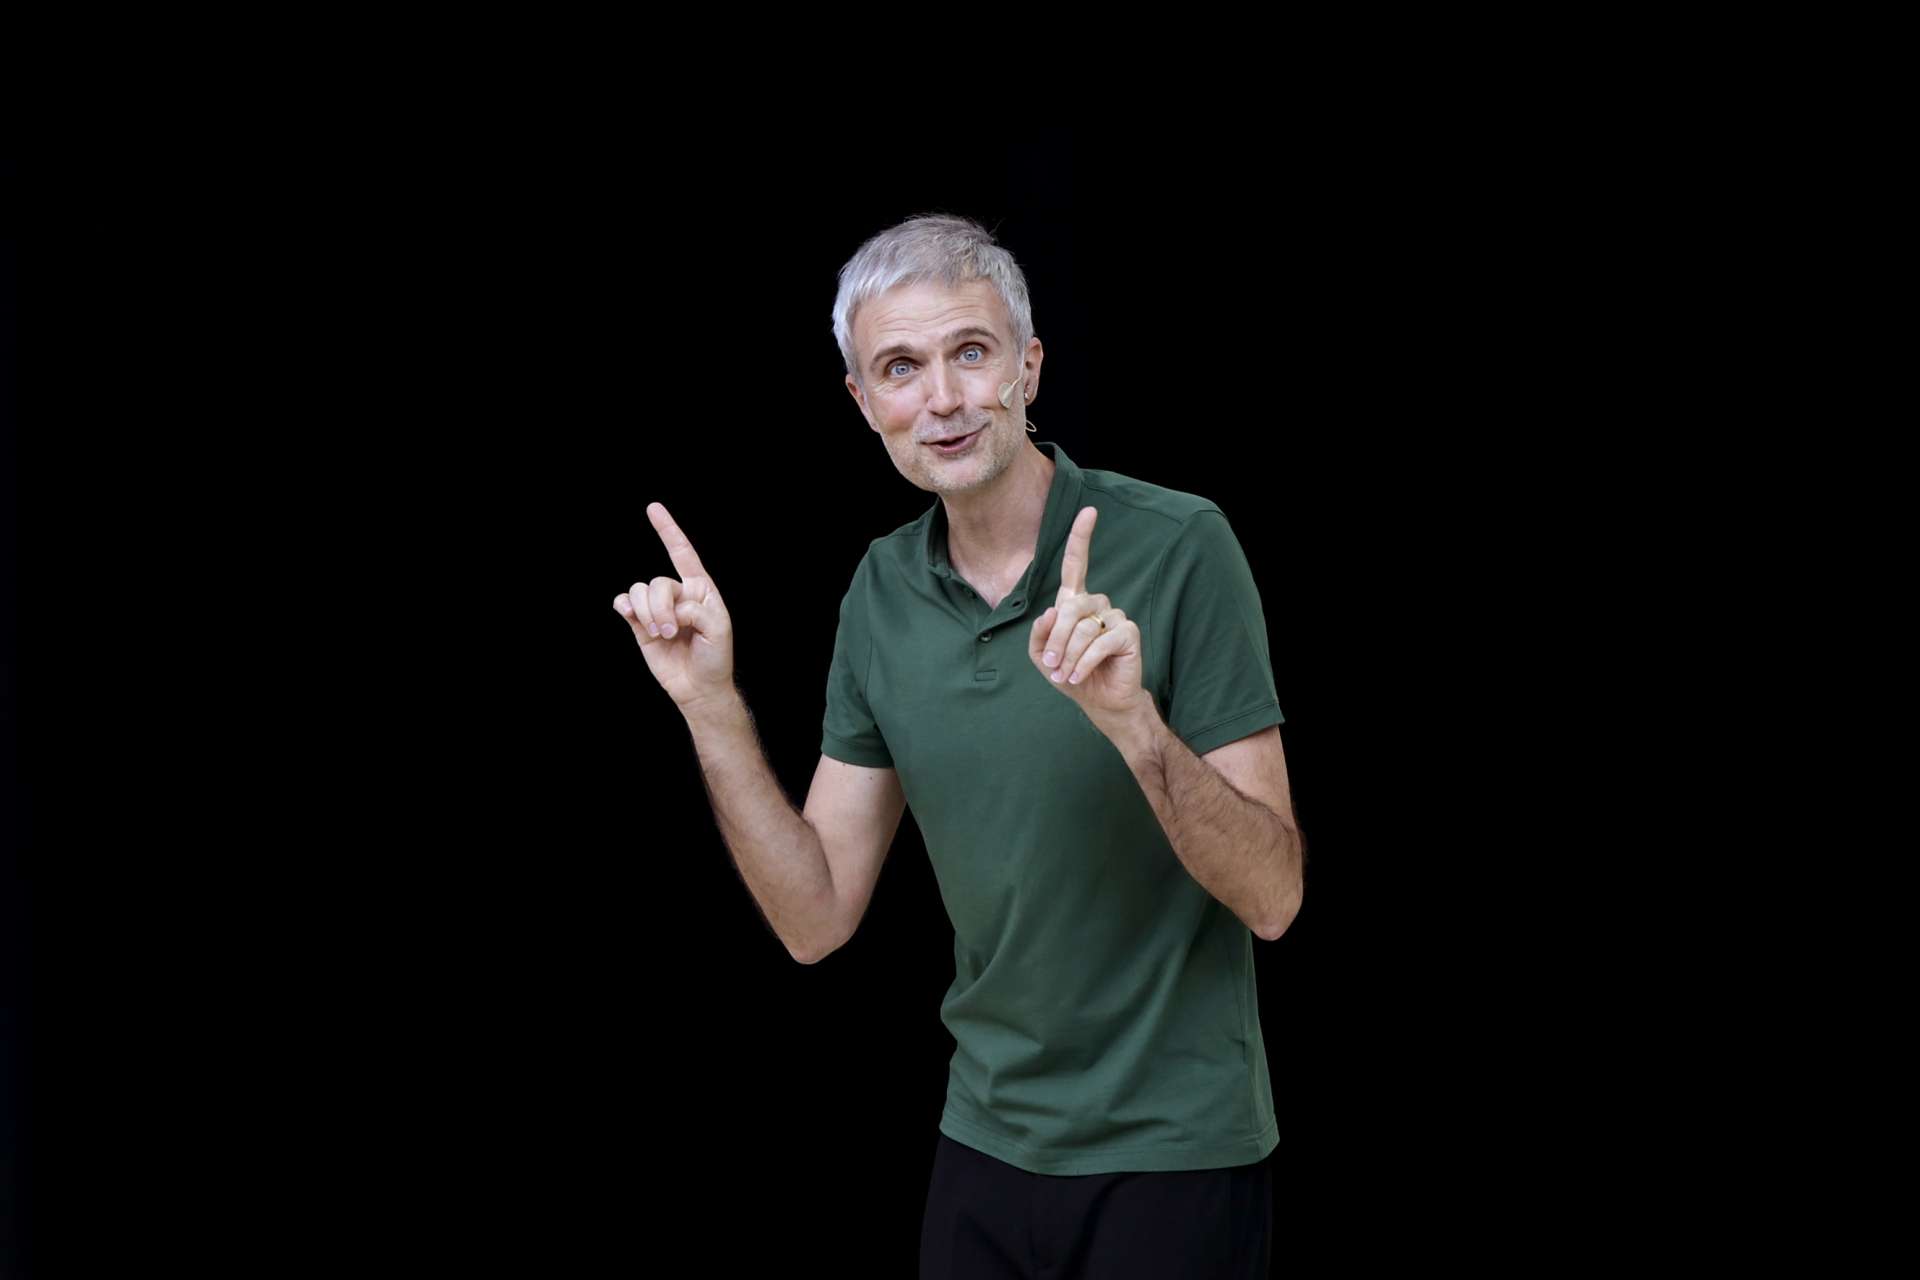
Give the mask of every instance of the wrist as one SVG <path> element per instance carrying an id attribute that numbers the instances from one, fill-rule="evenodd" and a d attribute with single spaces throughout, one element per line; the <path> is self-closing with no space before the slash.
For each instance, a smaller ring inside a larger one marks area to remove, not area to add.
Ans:
<path id="1" fill-rule="evenodd" d="M 708 723 L 733 717 L 744 708 L 744 701 L 736 687 L 730 687 L 723 692 L 694 699 L 677 706 L 690 725 Z"/>
<path id="2" fill-rule="evenodd" d="M 1151 697 L 1144 695 L 1132 708 L 1095 722 L 1097 728 L 1111 740 L 1123 755 L 1129 756 L 1150 746 L 1164 726 Z"/>

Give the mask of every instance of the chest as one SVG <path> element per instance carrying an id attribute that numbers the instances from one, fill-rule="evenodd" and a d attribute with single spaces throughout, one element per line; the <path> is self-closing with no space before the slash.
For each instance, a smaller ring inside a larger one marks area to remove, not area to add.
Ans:
<path id="1" fill-rule="evenodd" d="M 956 563 L 953 567 L 956 574 L 976 591 L 989 610 L 997 608 L 1002 599 L 1012 591 L 1025 576 L 1031 561 L 1031 556 L 1016 568 L 993 571 L 981 571 L 963 567 Z"/>
<path id="2" fill-rule="evenodd" d="M 1017 564 L 967 564 L 961 560 L 949 560 L 956 575 L 976 592 L 989 608 L 997 608 L 1027 574 L 1027 568 L 1033 567 L 1033 554 L 1030 550 Z"/>
<path id="3" fill-rule="evenodd" d="M 978 827 L 982 807 L 1004 803 L 1009 777 L 1040 786 L 1044 795 L 1081 786 L 1072 780 L 1090 757 L 1112 760 L 1128 778 L 1125 763 L 1073 700 L 1047 681 L 1028 653 L 1034 628 L 1059 593 L 1059 570 L 1051 554 L 1043 564 L 981 566 L 949 561 L 950 576 L 915 572 L 893 592 L 873 592 L 867 600 L 871 650 L 861 675 L 867 708 L 887 744 L 923 835 L 946 821 L 945 834 Z M 1149 539 L 1117 520 L 1113 538 L 1096 564 L 1099 591 L 1142 628 L 1143 682 L 1165 706 L 1165 680 L 1172 648 L 1157 637 L 1151 599 L 1166 539 Z"/>

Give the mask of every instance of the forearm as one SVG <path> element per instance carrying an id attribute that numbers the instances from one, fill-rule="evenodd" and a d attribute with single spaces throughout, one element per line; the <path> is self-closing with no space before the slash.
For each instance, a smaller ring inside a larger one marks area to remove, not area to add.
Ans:
<path id="1" fill-rule="evenodd" d="M 827 953 L 837 940 L 838 912 L 829 866 L 817 831 L 792 804 L 769 766 L 744 700 L 736 695 L 718 703 L 684 712 L 718 828 L 750 893 L 773 931 L 795 957 L 806 963 Z"/>
<path id="2" fill-rule="evenodd" d="M 1291 820 L 1235 789 L 1219 771 L 1198 756 L 1167 727 L 1151 703 L 1136 718 L 1104 729 L 1135 776 L 1179 859 L 1198 883 L 1264 939 L 1277 939 L 1298 912 L 1303 895 L 1304 854 L 1300 833 Z"/>

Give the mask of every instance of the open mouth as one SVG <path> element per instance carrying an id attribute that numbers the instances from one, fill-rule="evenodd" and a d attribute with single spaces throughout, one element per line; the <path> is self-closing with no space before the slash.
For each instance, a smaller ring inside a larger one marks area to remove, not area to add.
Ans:
<path id="1" fill-rule="evenodd" d="M 953 438 L 945 442 L 928 442 L 930 446 L 943 453 L 955 453 L 969 446 L 981 429 L 977 429 L 965 436 Z"/>

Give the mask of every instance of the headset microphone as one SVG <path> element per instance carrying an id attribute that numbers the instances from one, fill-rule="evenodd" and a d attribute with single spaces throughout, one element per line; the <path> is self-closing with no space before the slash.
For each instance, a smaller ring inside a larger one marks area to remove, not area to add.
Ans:
<path id="1" fill-rule="evenodd" d="M 1002 384 L 999 390 L 999 400 L 1004 408 L 1010 408 L 1015 388 L 1019 386 L 1024 379 L 1024 372 L 1020 379 Z"/>

